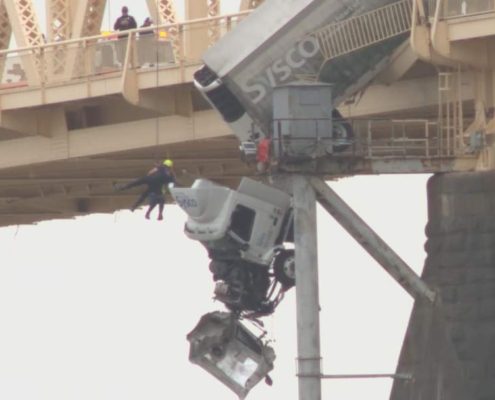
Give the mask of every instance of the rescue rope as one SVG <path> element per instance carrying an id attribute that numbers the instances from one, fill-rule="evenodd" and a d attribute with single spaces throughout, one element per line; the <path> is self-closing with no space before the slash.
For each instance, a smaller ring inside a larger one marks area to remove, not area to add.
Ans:
<path id="1" fill-rule="evenodd" d="M 156 28 L 155 31 L 155 73 L 155 80 L 156 90 L 159 86 L 159 70 L 158 66 L 159 58 L 159 47 L 158 49 L 159 41 L 159 32 Z M 156 141 L 155 149 L 157 149 L 159 144 L 160 114 L 158 113 L 155 124 L 155 143 Z M 156 17 L 157 21 L 153 21 L 156 27 L 160 19 L 159 8 L 159 0 L 156 0 Z M 156 153 L 155 154 L 155 159 L 159 159 Z"/>

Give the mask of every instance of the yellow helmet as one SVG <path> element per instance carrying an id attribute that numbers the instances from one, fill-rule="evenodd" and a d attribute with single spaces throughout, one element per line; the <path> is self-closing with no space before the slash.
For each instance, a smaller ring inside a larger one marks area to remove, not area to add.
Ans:
<path id="1" fill-rule="evenodd" d="M 163 161 L 163 165 L 164 165 L 171 168 L 172 166 L 173 168 L 173 161 L 169 159 L 167 159 Z"/>

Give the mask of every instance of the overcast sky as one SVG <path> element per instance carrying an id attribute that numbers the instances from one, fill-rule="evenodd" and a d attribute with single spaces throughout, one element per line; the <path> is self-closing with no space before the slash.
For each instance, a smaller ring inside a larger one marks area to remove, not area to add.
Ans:
<path id="1" fill-rule="evenodd" d="M 233 394 L 200 368 L 188 362 L 188 344 L 185 337 L 204 313 L 225 308 L 212 300 L 213 285 L 205 250 L 197 243 L 187 239 L 183 233 L 184 213 L 170 204 L 166 209 L 164 222 L 144 220 L 144 210 L 134 212 L 124 211 L 110 215 L 94 215 L 73 220 L 44 222 L 34 226 L 11 227 L 0 229 L 0 390 L 0 398 L 12 400 L 111 400 L 130 400 L 176 398 L 190 399 L 207 397 L 219 400 L 236 399 Z M 321 320 L 321 341 L 324 372 L 328 374 L 357 373 L 394 373 L 412 302 L 410 297 L 320 208 L 318 220 Z M 391 246 L 419 273 L 423 264 L 424 227 L 426 219 L 424 189 L 427 176 L 375 176 L 347 179 L 331 184 Z M 273 373 L 274 385 L 269 387 L 262 383 L 251 392 L 249 399 L 279 398 L 297 400 L 295 309 L 294 291 L 286 297 L 273 316 L 264 319 L 277 356 Z M 324 398 L 344 400 L 388 400 L 391 382 L 387 380 L 323 381 Z"/>
<path id="2" fill-rule="evenodd" d="M 205 250 L 197 243 L 187 239 L 183 232 L 185 214 L 175 206 L 167 205 L 164 221 L 146 220 L 142 209 L 135 212 L 123 211 L 110 215 L 95 215 L 64 221 L 50 221 L 31 226 L 0 228 L 0 400 L 136 400 L 212 398 L 219 400 L 235 399 L 234 394 L 198 367 L 188 362 L 188 345 L 186 336 L 204 313 L 225 308 L 212 300 L 213 285 Z M 411 298 L 324 211 L 318 209 L 318 228 L 323 372 L 330 374 L 355 373 L 394 373 L 412 303 Z M 341 180 L 330 185 L 420 274 L 424 261 L 424 229 L 426 222 L 426 175 L 357 177 Z M 264 320 L 277 355 L 271 388 L 262 383 L 251 392 L 249 399 L 297 400 L 295 299 L 293 290 L 286 297 L 273 316 Z M 391 384 L 389 380 L 323 381 L 323 398 L 343 400 L 388 400 Z M 147 14 L 144 1 L 125 1 L 109 0 L 112 9 L 107 20 L 116 19 L 122 5 L 127 5 L 140 24 Z M 238 1 L 226 1 L 235 12 Z"/>

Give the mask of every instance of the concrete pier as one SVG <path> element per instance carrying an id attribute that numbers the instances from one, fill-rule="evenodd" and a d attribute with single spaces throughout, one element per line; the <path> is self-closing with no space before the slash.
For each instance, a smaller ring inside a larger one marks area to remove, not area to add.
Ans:
<path id="1" fill-rule="evenodd" d="M 414 378 L 411 382 L 395 381 L 390 400 L 416 399 L 485 400 L 495 398 L 495 370 L 493 366 L 495 361 L 495 320 L 495 172 L 491 172 L 440 174 L 433 177 L 428 182 L 428 217 L 426 250 L 427 256 L 422 277 L 430 287 L 436 287 L 441 300 L 434 308 L 425 302 L 416 301 L 409 324 L 397 369 L 397 373 L 411 373 Z"/>

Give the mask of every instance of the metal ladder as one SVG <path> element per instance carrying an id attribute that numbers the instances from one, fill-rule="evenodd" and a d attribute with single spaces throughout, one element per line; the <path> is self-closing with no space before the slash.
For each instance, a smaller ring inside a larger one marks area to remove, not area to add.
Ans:
<path id="1" fill-rule="evenodd" d="M 442 154 L 449 156 L 461 154 L 464 149 L 463 137 L 463 114 L 460 84 L 461 86 L 461 75 L 460 70 L 453 70 L 455 71 L 439 72 L 438 79 L 439 116 L 440 131 L 439 144 Z"/>
<path id="2" fill-rule="evenodd" d="M 335 22 L 313 33 L 312 36 L 316 37 L 319 43 L 321 51 L 327 61 L 386 40 L 398 36 L 411 30 L 412 4 L 411 0 L 402 0 L 397 2 L 351 18 L 339 22 Z"/>

